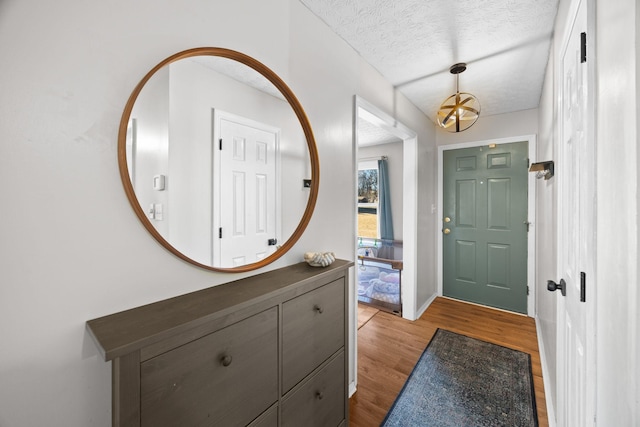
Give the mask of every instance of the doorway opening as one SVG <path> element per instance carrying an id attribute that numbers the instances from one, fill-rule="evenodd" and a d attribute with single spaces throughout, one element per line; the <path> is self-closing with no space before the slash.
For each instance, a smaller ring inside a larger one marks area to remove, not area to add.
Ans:
<path id="1" fill-rule="evenodd" d="M 356 294 L 354 299 L 356 307 L 359 301 L 415 321 L 416 267 L 417 191 L 417 138 L 414 132 L 362 98 L 356 96 L 354 104 L 354 169 L 357 173 L 355 198 L 356 208 L 356 236 L 354 236 L 357 266 L 355 270 Z"/>

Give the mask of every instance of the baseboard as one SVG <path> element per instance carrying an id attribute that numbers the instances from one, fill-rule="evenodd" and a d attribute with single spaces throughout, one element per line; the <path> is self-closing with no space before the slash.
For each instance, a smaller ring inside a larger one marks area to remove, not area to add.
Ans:
<path id="1" fill-rule="evenodd" d="M 427 309 L 430 305 L 436 298 L 438 296 L 436 292 L 431 298 L 427 300 L 423 306 L 418 309 L 416 313 L 416 319 L 419 319 L 422 315 Z"/>
<path id="2" fill-rule="evenodd" d="M 549 427 L 556 427 L 555 407 L 551 398 L 552 395 L 549 389 L 549 381 L 546 380 L 550 378 L 550 376 L 546 359 L 546 353 L 541 335 L 541 328 L 538 316 L 535 316 L 536 332 L 541 363 L 545 395 L 545 397 Z"/>

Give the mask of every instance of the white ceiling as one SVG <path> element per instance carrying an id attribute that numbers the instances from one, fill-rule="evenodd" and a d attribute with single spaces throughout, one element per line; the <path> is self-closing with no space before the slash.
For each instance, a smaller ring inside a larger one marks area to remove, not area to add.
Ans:
<path id="1" fill-rule="evenodd" d="M 455 78 L 449 71 L 450 66 L 461 61 L 467 63 L 467 70 L 460 75 L 460 91 L 473 93 L 481 103 L 481 117 L 539 107 L 540 98 L 558 4 L 558 0 L 299 0 L 350 45 L 433 121 L 440 104 L 455 91 Z"/>
<path id="2" fill-rule="evenodd" d="M 392 143 L 403 141 L 392 134 L 384 128 L 375 123 L 373 123 L 365 118 L 359 116 L 358 121 L 358 143 L 359 147 Z"/>

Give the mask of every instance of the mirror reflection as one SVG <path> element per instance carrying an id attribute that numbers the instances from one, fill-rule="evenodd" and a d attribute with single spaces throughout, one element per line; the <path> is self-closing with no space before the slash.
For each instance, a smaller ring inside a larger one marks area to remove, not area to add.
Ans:
<path id="1" fill-rule="evenodd" d="M 152 227 L 154 236 L 194 263 L 218 269 L 232 269 L 262 262 L 270 257 L 276 259 L 286 247 L 282 247 L 299 229 L 308 209 L 311 189 L 304 183 L 313 175 L 307 138 L 300 119 L 281 91 L 268 79 L 253 68 L 230 58 L 207 55 L 184 57 L 159 67 L 142 86 L 128 116 L 125 146 L 126 167 L 129 181 L 147 229 Z"/>

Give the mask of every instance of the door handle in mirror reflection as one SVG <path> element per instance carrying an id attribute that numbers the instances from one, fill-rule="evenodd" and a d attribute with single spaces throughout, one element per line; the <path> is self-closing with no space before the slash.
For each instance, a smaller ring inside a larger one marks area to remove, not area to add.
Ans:
<path id="1" fill-rule="evenodd" d="M 450 234 L 451 230 L 448 228 L 446 228 L 442 230 L 445 235 L 446 235 Z"/>
<path id="2" fill-rule="evenodd" d="M 562 296 L 566 296 L 566 282 L 562 279 L 561 279 L 559 284 L 554 282 L 553 280 L 548 280 L 547 283 L 547 289 L 550 291 L 554 291 L 558 289 L 560 289 Z"/>

